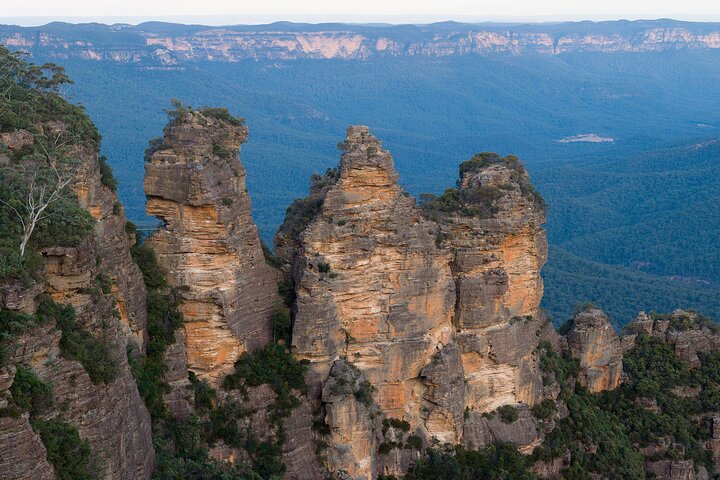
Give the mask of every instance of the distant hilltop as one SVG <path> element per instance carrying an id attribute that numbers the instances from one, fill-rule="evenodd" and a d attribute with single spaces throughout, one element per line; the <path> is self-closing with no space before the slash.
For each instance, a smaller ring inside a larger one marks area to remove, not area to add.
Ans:
<path id="1" fill-rule="evenodd" d="M 180 65 L 189 62 L 235 62 L 248 59 L 283 60 L 306 59 L 332 59 L 365 60 L 381 56 L 404 57 L 409 56 L 444 57 L 474 54 L 487 55 L 560 54 L 574 52 L 657 52 L 688 49 L 720 49 L 720 23 L 695 23 L 670 20 L 646 21 L 578 22 L 551 24 L 473 24 L 446 22 L 423 25 L 366 25 L 331 23 L 311 24 L 280 22 L 267 25 L 246 25 L 218 27 L 152 22 L 137 25 L 71 24 L 58 22 L 38 27 L 0 26 L 0 43 L 38 55 L 62 60 L 77 59 L 169 66 Z"/>

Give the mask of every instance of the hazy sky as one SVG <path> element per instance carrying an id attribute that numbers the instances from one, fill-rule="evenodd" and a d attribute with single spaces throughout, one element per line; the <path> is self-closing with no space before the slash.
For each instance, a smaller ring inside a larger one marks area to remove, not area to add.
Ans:
<path id="1" fill-rule="evenodd" d="M 689 20 L 720 20 L 720 1 L 716 0 L 469 0 L 366 0 L 359 1 L 339 0 L 71 0 L 0 0 L 3 5 L 0 10 L 0 23 L 36 24 L 56 19 L 70 21 L 139 21 L 154 19 L 193 21 L 200 23 L 261 23 L 285 19 L 296 21 L 363 21 L 413 22 L 455 19 L 466 21 L 531 20 L 627 19 L 668 17 Z"/>

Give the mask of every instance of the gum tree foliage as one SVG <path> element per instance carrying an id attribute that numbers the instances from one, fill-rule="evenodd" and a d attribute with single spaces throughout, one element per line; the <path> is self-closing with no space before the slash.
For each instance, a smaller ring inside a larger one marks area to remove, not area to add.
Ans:
<path id="1" fill-rule="evenodd" d="M 0 169 L 0 248 L 3 254 L 0 264 L 0 278 L 26 279 L 37 263 L 28 252 L 29 245 L 35 249 L 53 245 L 77 245 L 89 232 L 94 224 L 91 216 L 78 205 L 70 186 L 79 166 L 77 150 L 86 147 L 97 151 L 101 136 L 81 107 L 69 103 L 63 97 L 63 88 L 72 83 L 62 67 L 50 63 L 37 65 L 27 62 L 22 54 L 0 46 L 0 133 L 10 134 L 24 129 L 23 136 L 31 141 L 21 148 L 10 149 L 8 145 L 0 144 L 0 158 L 5 158 Z"/>

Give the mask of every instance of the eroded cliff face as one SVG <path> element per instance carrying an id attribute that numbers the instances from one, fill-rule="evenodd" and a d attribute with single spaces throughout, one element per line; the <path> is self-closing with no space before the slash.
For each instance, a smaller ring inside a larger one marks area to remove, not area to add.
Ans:
<path id="1" fill-rule="evenodd" d="M 37 307 L 36 296 L 44 292 L 58 303 L 72 305 L 76 313 L 76 322 L 99 342 L 105 343 L 116 366 L 116 374 L 108 382 L 93 380 L 80 362 L 61 354 L 60 341 L 62 334 L 54 322 L 32 328 L 16 338 L 8 352 L 8 366 L 0 371 L 0 408 L 7 405 L 15 372 L 15 363 L 24 365 L 52 387 L 51 406 L 41 419 L 57 418 L 76 427 L 82 439 L 88 441 L 94 461 L 93 476 L 102 479 L 145 479 L 151 476 L 154 464 L 150 418 L 131 375 L 126 352 L 144 348 L 146 319 L 145 290 L 141 274 L 130 255 L 128 239 L 125 234 L 125 216 L 114 192 L 102 183 L 97 153 L 93 147 L 77 146 L 70 154 L 80 165 L 72 185 L 82 207 L 86 208 L 97 222 L 93 231 L 80 246 L 71 248 L 54 247 L 41 251 L 44 267 L 40 281 L 26 289 L 6 288 L 2 307 L 33 313 Z M 29 425 L 27 412 L 19 418 L 1 418 L 0 430 L 0 470 L 4 478 L 17 479 L 54 478 L 53 468 L 46 460 L 45 448 Z M 61 131 L 65 126 L 55 123 L 44 128 Z"/>
<path id="2" fill-rule="evenodd" d="M 379 444 L 393 442 L 379 431 L 373 405 L 383 417 L 409 422 L 409 432 L 427 442 L 432 438 L 451 443 L 462 442 L 464 429 L 481 421 L 480 414 L 505 404 L 534 403 L 543 396 L 535 351 L 540 339 L 555 333 L 538 309 L 543 287 L 539 272 L 547 256 L 543 210 L 525 188 L 529 182 L 523 168 L 499 158 L 475 163 L 461 178 L 459 211 L 442 211 L 442 220 L 415 205 L 415 200 L 399 187 L 391 156 L 366 127 L 349 127 L 339 168 L 314 181 L 311 197 L 292 206 L 276 240 L 277 250 L 291 267 L 296 297 L 292 345 L 295 356 L 310 361 L 314 397 L 331 432 L 326 464 L 332 470 L 344 469 L 354 478 L 372 478 L 379 473 L 398 473 L 408 459 L 387 462 L 388 453 L 376 454 Z M 364 394 L 360 385 L 339 397 L 338 377 L 348 376 L 347 369 L 357 374 L 340 382 L 342 386 L 367 383 Z M 489 203 L 492 213 L 482 218 L 471 213 L 474 203 Z M 360 401 L 370 391 L 372 402 Z M 302 219 L 313 216 L 306 225 Z"/>
<path id="3" fill-rule="evenodd" d="M 272 339 L 270 321 L 273 305 L 277 298 L 277 275 L 265 262 L 258 234 L 250 213 L 250 200 L 245 183 L 245 171 L 237 158 L 240 146 L 247 138 L 247 129 L 242 125 L 196 111 L 187 111 L 167 126 L 161 143 L 146 164 L 145 191 L 148 198 L 147 212 L 163 221 L 165 226 L 151 236 L 147 243 L 156 251 L 159 264 L 167 270 L 169 284 L 177 289 L 181 298 L 180 309 L 184 317 L 184 353 L 187 366 L 201 378 L 215 385 L 232 370 L 233 364 L 243 352 L 261 347 Z"/>
<path id="4" fill-rule="evenodd" d="M 570 354 L 579 360 L 580 370 L 578 376 L 578 382 L 592 393 L 615 389 L 620 383 L 622 376 L 622 357 L 623 351 L 621 341 L 605 314 L 597 308 L 590 308 L 576 314 L 572 321 L 572 326 L 567 335 L 567 343 Z"/>
<path id="5" fill-rule="evenodd" d="M 463 205 L 461 209 L 448 212 L 438 211 L 440 239 L 453 254 L 451 265 L 456 284 L 457 300 L 454 320 L 466 378 L 466 406 L 472 412 L 486 412 L 505 404 L 521 403 L 534 404 L 542 394 L 535 350 L 540 337 L 552 336 L 554 332 L 539 309 L 543 288 L 540 271 L 547 258 L 547 241 L 542 225 L 545 221 L 544 206 L 532 189 L 527 174 L 515 157 L 502 158 L 493 154 L 480 154 L 463 164 L 458 194 Z"/>
<path id="6" fill-rule="evenodd" d="M 189 26 L 183 31 L 171 31 L 143 26 L 108 26 L 104 37 L 95 39 L 96 31 L 88 32 L 82 37 L 49 26 L 32 28 L 6 27 L 0 29 L 0 42 L 11 47 L 36 52 L 59 59 L 75 58 L 90 61 L 153 64 L 167 68 L 198 61 L 235 62 L 247 59 L 287 60 L 300 59 L 342 59 L 365 60 L 376 57 L 393 56 L 447 57 L 474 54 L 538 54 L 551 55 L 575 52 L 654 52 L 684 49 L 720 49 L 720 29 L 713 25 L 707 26 L 668 21 L 649 21 L 629 23 L 608 23 L 596 28 L 583 28 L 571 23 L 559 27 L 511 26 L 482 27 L 459 23 L 436 26 L 417 26 L 409 36 L 407 25 L 398 33 L 393 27 L 378 28 L 344 25 L 312 27 L 304 25 L 268 25 L 261 28 L 243 27 L 207 27 Z"/>

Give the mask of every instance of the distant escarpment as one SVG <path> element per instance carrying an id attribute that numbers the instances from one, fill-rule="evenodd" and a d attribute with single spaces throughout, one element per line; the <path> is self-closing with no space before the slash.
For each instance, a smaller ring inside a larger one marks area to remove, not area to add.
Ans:
<path id="1" fill-rule="evenodd" d="M 377 26 L 341 24 L 293 24 L 288 22 L 257 26 L 226 26 L 222 27 L 186 26 L 152 23 L 134 26 L 89 24 L 75 26 L 57 23 L 39 27 L 0 26 L 0 43 L 52 58 L 141 64 L 171 67 L 199 61 L 235 62 L 247 59 L 285 60 L 304 59 L 342 59 L 363 60 L 386 57 L 445 57 L 475 54 L 488 55 L 557 54 L 579 52 L 625 53 L 630 52 L 657 52 L 687 49 L 720 49 L 720 25 L 680 22 L 669 20 L 656 21 L 546 24 L 542 25 L 481 25 L 450 22 L 425 25 Z"/>

